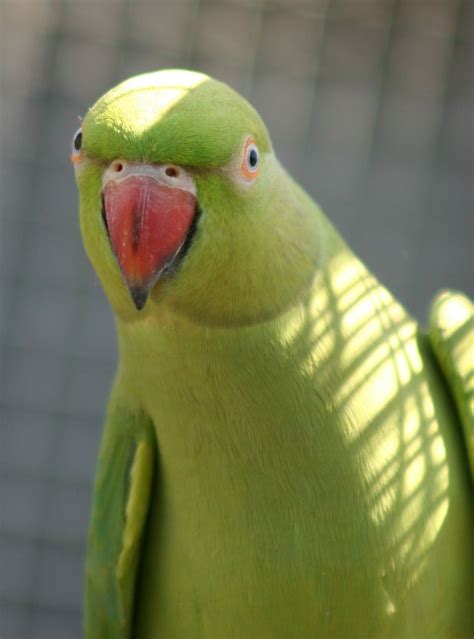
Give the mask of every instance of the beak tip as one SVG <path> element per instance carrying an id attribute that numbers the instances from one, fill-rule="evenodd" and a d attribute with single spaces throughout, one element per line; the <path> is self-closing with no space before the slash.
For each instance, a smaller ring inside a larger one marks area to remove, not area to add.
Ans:
<path id="1" fill-rule="evenodd" d="M 148 292 L 149 292 L 147 287 L 139 286 L 131 286 L 129 289 L 134 304 L 137 310 L 140 311 L 144 308 L 148 297 Z"/>

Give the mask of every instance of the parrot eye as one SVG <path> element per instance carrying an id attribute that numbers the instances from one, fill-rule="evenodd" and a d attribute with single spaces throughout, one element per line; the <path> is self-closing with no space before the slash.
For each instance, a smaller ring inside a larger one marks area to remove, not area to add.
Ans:
<path id="1" fill-rule="evenodd" d="M 82 137 L 82 128 L 80 127 L 75 133 L 73 137 L 72 144 L 72 149 L 71 160 L 74 162 L 81 160 Z"/>
<path id="2" fill-rule="evenodd" d="M 73 150 L 77 151 L 77 152 L 81 150 L 82 140 L 82 130 L 80 127 L 76 132 L 73 137 L 73 141 L 72 146 L 73 146 Z"/>
<path id="3" fill-rule="evenodd" d="M 247 161 L 248 169 L 251 170 L 255 170 L 258 164 L 259 158 L 258 154 L 258 150 L 255 145 L 251 145 L 247 151 Z"/>
<path id="4" fill-rule="evenodd" d="M 257 176 L 259 172 L 260 154 L 255 142 L 253 138 L 249 137 L 247 140 L 244 147 L 243 156 L 241 166 L 241 174 L 244 179 L 249 182 L 253 181 Z"/>

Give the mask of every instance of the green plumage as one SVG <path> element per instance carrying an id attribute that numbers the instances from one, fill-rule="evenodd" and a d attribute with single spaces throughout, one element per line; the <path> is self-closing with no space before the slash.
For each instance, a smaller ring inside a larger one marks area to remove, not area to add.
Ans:
<path id="1" fill-rule="evenodd" d="M 422 333 L 414 321 L 348 248 L 320 210 L 277 162 L 262 119 L 240 96 L 224 85 L 197 73 L 165 71 L 133 78 L 105 95 L 84 117 L 82 158 L 76 169 L 81 201 L 81 227 L 86 248 L 117 316 L 120 359 L 98 466 L 87 570 L 86 625 L 88 639 L 235 638 L 454 638 L 471 636 L 473 628 L 473 512 L 466 441 L 472 436 L 472 354 L 467 356 L 470 304 L 463 296 L 454 296 L 465 312 L 441 313 L 439 300 L 433 311 L 429 336 Z M 113 255 L 101 215 L 102 173 L 116 158 L 145 164 L 170 163 L 186 167 L 194 178 L 201 215 L 187 255 L 173 274 L 157 281 L 142 312 L 135 309 Z M 243 186 L 237 178 L 242 144 L 252 135 L 261 154 L 259 175 L 252 184 Z"/>

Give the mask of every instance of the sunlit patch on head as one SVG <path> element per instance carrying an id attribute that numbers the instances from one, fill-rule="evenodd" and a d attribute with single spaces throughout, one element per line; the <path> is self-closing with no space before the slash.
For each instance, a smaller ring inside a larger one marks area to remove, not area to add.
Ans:
<path id="1" fill-rule="evenodd" d="M 144 132 L 159 121 L 193 89 L 209 79 L 207 75 L 184 70 L 170 70 L 153 73 L 142 74 L 125 81 L 109 92 L 104 99 L 104 106 L 114 103 L 114 111 L 116 115 L 120 113 L 133 113 L 134 130 Z M 145 91 L 150 99 L 140 101 L 140 108 L 137 108 L 137 93 L 144 93 Z M 104 118 L 111 117 L 105 109 Z"/>
<path id="2" fill-rule="evenodd" d="M 121 93 L 153 87 L 154 88 L 171 88 L 190 89 L 195 87 L 210 78 L 206 75 L 198 72 L 181 69 L 170 69 L 157 72 L 145 73 L 131 78 L 123 82 L 116 87 L 116 91 Z"/>

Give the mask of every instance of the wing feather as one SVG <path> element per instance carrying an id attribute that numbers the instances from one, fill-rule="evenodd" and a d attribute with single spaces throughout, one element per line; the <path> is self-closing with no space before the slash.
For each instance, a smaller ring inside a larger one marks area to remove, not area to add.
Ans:
<path id="1" fill-rule="evenodd" d="M 85 619 L 87 639 L 129 639 L 131 631 L 135 586 L 140 557 L 141 544 L 150 500 L 155 453 L 155 439 L 151 422 L 143 413 L 132 411 L 113 399 L 110 404 L 98 463 L 89 536 L 86 582 Z"/>
<path id="2" fill-rule="evenodd" d="M 474 306 L 470 299 L 463 294 L 444 290 L 435 300 L 430 313 L 429 332 L 432 347 L 453 396 L 459 415 L 462 426 L 472 477 L 474 473 Z"/>

